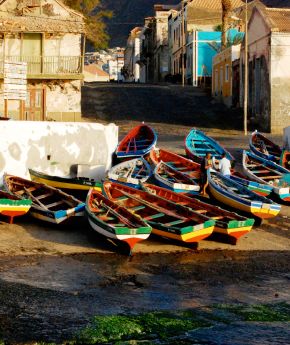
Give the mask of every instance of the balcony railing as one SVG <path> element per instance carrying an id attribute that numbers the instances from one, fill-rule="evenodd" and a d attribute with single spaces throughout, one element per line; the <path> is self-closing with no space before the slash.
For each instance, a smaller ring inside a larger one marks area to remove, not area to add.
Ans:
<path id="1" fill-rule="evenodd" d="M 57 76 L 81 74 L 82 72 L 82 56 L 19 56 L 6 56 L 0 58 L 0 74 L 3 74 L 4 70 L 4 62 L 27 62 L 27 74 L 34 76 L 43 76 L 48 75 L 53 76 L 53 75 Z"/>

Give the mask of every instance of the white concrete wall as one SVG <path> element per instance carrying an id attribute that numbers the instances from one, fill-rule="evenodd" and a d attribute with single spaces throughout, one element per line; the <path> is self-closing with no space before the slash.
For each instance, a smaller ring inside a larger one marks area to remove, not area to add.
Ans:
<path id="1" fill-rule="evenodd" d="M 1 140 L 0 143 L 0 178 L 2 178 L 4 172 L 23 177 L 29 177 L 28 168 L 62 176 L 68 175 L 70 170 L 71 165 L 80 164 L 89 165 L 93 167 L 98 175 L 98 179 L 104 178 L 106 171 L 111 168 L 112 159 L 112 155 L 118 143 L 118 127 L 113 124 L 105 125 L 94 123 L 76 123 L 9 121 L 0 121 Z"/>

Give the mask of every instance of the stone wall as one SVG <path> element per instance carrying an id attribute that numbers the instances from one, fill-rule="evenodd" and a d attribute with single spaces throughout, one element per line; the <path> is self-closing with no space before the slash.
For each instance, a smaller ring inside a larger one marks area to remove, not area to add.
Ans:
<path id="1" fill-rule="evenodd" d="M 87 170 L 91 170 L 98 179 L 104 178 L 105 174 L 111 166 L 112 160 L 112 155 L 118 143 L 118 127 L 112 124 L 106 126 L 94 123 L 75 123 L 12 121 L 0 121 L 1 140 L 0 143 L 0 177 L 5 172 L 24 177 L 28 177 L 28 168 L 62 176 L 68 175 L 73 165 L 79 165 L 87 167 Z"/>
<path id="2" fill-rule="evenodd" d="M 271 40 L 271 132 L 281 134 L 284 128 L 290 125 L 290 68 L 289 70 L 290 62 L 290 33 L 272 33 Z"/>

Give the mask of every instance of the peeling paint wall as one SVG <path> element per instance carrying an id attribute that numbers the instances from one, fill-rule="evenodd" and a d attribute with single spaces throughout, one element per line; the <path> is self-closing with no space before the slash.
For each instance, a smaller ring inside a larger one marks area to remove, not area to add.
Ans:
<path id="1" fill-rule="evenodd" d="M 248 72 L 249 83 L 248 96 L 248 110 L 250 122 L 258 129 L 265 131 L 270 131 L 271 115 L 271 101 L 270 78 L 270 30 L 259 12 L 255 10 L 249 24 L 248 39 L 248 54 L 249 59 Z M 244 100 L 244 46 L 241 53 L 241 68 L 240 89 L 241 95 L 240 100 L 240 104 L 243 104 Z"/>
<path id="2" fill-rule="evenodd" d="M 90 123 L 72 123 L 40 122 L 0 121 L 1 140 L 0 143 L 0 177 L 5 172 L 28 178 L 28 167 L 41 171 L 56 175 L 65 176 L 69 174 L 72 165 L 80 164 L 92 166 L 94 171 L 98 174 L 97 179 L 104 178 L 106 171 L 111 168 L 112 159 L 112 155 L 118 143 L 118 127 L 113 124 L 105 126 L 100 124 Z"/>
<path id="3" fill-rule="evenodd" d="M 290 125 L 290 50 L 290 33 L 272 33 L 271 40 L 271 132 L 281 134 L 284 128 Z"/>
<path id="4" fill-rule="evenodd" d="M 46 88 L 46 99 L 47 111 L 46 115 L 47 119 L 52 119 L 56 121 L 72 121 L 73 113 L 75 118 L 74 121 L 80 121 L 81 117 L 81 81 L 76 80 L 74 81 L 52 81 L 47 83 Z"/>

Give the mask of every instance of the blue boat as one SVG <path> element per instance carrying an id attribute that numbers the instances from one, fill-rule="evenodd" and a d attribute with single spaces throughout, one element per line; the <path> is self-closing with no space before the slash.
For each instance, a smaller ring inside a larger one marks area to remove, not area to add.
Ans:
<path id="1" fill-rule="evenodd" d="M 264 159 L 272 161 L 279 164 L 281 155 L 282 155 L 282 150 L 279 145 L 278 145 L 274 143 L 256 130 L 252 134 L 249 141 L 249 146 L 251 151 L 256 155 Z"/>
<path id="2" fill-rule="evenodd" d="M 118 158 L 138 157 L 143 156 L 149 153 L 153 147 L 155 147 L 157 140 L 157 135 L 155 131 L 151 127 L 144 124 L 141 124 L 130 131 L 121 141 L 118 146 L 116 150 L 116 154 Z"/>
<path id="3" fill-rule="evenodd" d="M 258 183 L 257 181 L 253 181 L 243 176 L 244 177 L 242 177 L 234 174 L 230 176 L 231 180 L 235 181 L 244 186 L 249 190 L 255 192 L 255 193 L 260 195 L 266 197 L 271 194 L 271 193 L 273 190 L 273 186 L 263 183 Z"/>
<path id="4" fill-rule="evenodd" d="M 140 183 L 144 183 L 150 178 L 152 174 L 152 170 L 148 162 L 142 157 L 138 157 L 127 161 L 122 162 L 112 167 L 108 173 L 108 177 L 111 181 L 123 183 L 128 186 L 134 188 L 140 188 Z"/>
<path id="5" fill-rule="evenodd" d="M 188 157 L 194 161 L 200 163 L 207 153 L 211 153 L 212 157 L 216 160 L 220 160 L 223 153 L 225 152 L 226 156 L 229 160 L 233 161 L 232 155 L 227 151 L 216 141 L 212 138 L 207 136 L 201 131 L 196 129 L 192 129 L 186 137 L 185 140 L 185 150 Z"/>
<path id="6" fill-rule="evenodd" d="M 245 212 L 250 213 L 262 219 L 274 217 L 278 215 L 281 209 L 281 205 L 279 205 L 268 199 L 253 192 L 252 192 L 245 187 L 225 176 L 217 172 L 212 171 L 208 171 L 208 178 L 209 188 L 210 192 L 215 199 L 231 207 Z"/>
<path id="7" fill-rule="evenodd" d="M 273 187 L 273 191 L 281 200 L 289 202 L 290 200 L 290 171 L 272 161 L 263 158 L 256 155 L 251 152 L 243 150 L 243 170 L 246 176 L 247 176 L 251 179 L 261 183 L 267 184 Z"/>
<path id="8" fill-rule="evenodd" d="M 200 191 L 200 186 L 197 179 L 192 178 L 185 174 L 172 167 L 164 162 L 160 161 L 162 162 L 158 163 L 154 170 L 154 176 L 159 186 L 166 188 L 177 193 L 185 193 L 196 194 Z"/>

